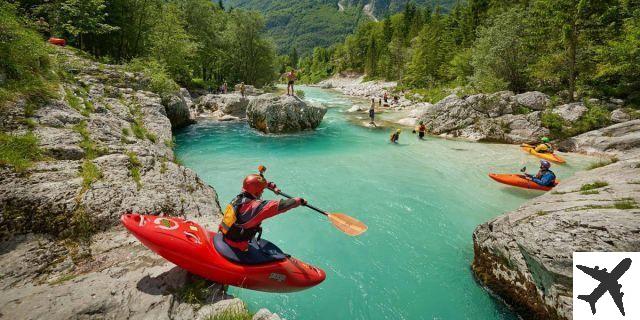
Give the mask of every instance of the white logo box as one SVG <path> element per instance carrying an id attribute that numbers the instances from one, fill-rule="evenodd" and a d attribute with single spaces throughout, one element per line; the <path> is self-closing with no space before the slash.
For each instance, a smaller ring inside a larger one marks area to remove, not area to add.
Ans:
<path id="1" fill-rule="evenodd" d="M 573 320 L 640 320 L 640 252 L 574 252 L 573 257 Z M 612 295 L 617 295 L 617 291 L 622 292 L 621 300 L 625 316 L 621 313 L 616 304 Z M 592 309 L 589 302 L 584 299 L 595 301 L 595 314 L 592 314 Z M 590 275 L 605 281 L 599 281 Z M 607 291 L 600 295 L 603 290 Z M 582 295 L 582 299 L 577 298 Z M 602 284 L 601 288 L 596 290 Z M 614 290 L 606 290 L 612 288 Z"/>

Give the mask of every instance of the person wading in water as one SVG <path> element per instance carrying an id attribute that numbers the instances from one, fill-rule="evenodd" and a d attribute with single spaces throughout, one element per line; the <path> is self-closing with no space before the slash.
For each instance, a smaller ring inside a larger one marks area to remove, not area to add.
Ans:
<path id="1" fill-rule="evenodd" d="M 371 102 L 369 110 L 369 114 L 370 122 L 369 124 L 375 126 L 373 127 L 377 127 L 377 126 L 374 121 L 375 115 L 375 98 L 371 98 Z"/>

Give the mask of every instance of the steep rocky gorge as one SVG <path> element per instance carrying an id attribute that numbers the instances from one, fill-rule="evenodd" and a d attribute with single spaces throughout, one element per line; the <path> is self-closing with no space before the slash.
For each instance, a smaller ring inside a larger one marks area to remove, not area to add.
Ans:
<path id="1" fill-rule="evenodd" d="M 602 163 L 597 168 L 579 173 L 561 182 L 555 190 L 529 201 L 516 210 L 500 216 L 477 227 L 473 235 L 475 255 L 472 268 L 478 280 L 511 305 L 526 319 L 572 319 L 572 253 L 579 251 L 640 251 L 640 120 L 632 120 L 582 134 L 564 141 L 562 145 L 571 151 L 593 154 L 606 154 L 613 157 L 613 164 Z"/>
<path id="2" fill-rule="evenodd" d="M 228 309 L 244 309 L 243 303 L 226 295 L 221 286 L 188 274 L 145 248 L 119 225 L 119 216 L 126 211 L 175 215 L 196 220 L 211 228 L 220 220 L 220 208 L 215 190 L 204 182 L 191 170 L 177 163 L 173 152 L 172 127 L 181 127 L 191 122 L 189 111 L 190 98 L 185 90 L 164 99 L 147 90 L 149 80 L 142 74 L 126 72 L 122 67 L 102 64 L 81 57 L 69 49 L 56 49 L 55 59 L 63 79 L 54 97 L 35 107 L 22 100 L 6 103 L 0 110 L 1 130 L 11 135 L 32 134 L 43 157 L 24 171 L 0 166 L 0 287 L 3 293 L 0 299 L 0 317 L 33 319 L 108 318 L 201 319 Z M 256 317 L 278 318 L 262 310 Z"/>

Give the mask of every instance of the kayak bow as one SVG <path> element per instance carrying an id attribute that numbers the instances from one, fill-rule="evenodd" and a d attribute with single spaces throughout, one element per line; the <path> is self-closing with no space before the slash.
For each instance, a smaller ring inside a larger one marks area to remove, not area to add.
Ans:
<path id="1" fill-rule="evenodd" d="M 242 264 L 231 261 L 221 255 L 216 248 L 220 239 L 216 238 L 216 233 L 207 230 L 194 222 L 177 217 L 164 217 L 151 215 L 125 214 L 121 216 L 121 223 L 147 247 L 169 261 L 194 274 L 219 283 L 260 291 L 271 292 L 294 292 L 310 288 L 324 281 L 326 276 L 325 271 L 300 261 L 281 252 L 276 246 L 265 240 L 259 241 L 269 247 L 262 254 L 269 255 L 275 252 L 279 259 L 255 264 Z"/>

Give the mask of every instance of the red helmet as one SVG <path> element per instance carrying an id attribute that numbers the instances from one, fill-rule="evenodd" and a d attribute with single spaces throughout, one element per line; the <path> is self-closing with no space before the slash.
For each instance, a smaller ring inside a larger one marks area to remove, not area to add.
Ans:
<path id="1" fill-rule="evenodd" d="M 247 192 L 256 197 L 260 197 L 267 186 L 268 182 L 261 176 L 256 174 L 251 174 L 244 179 L 243 184 L 242 191 Z"/>

